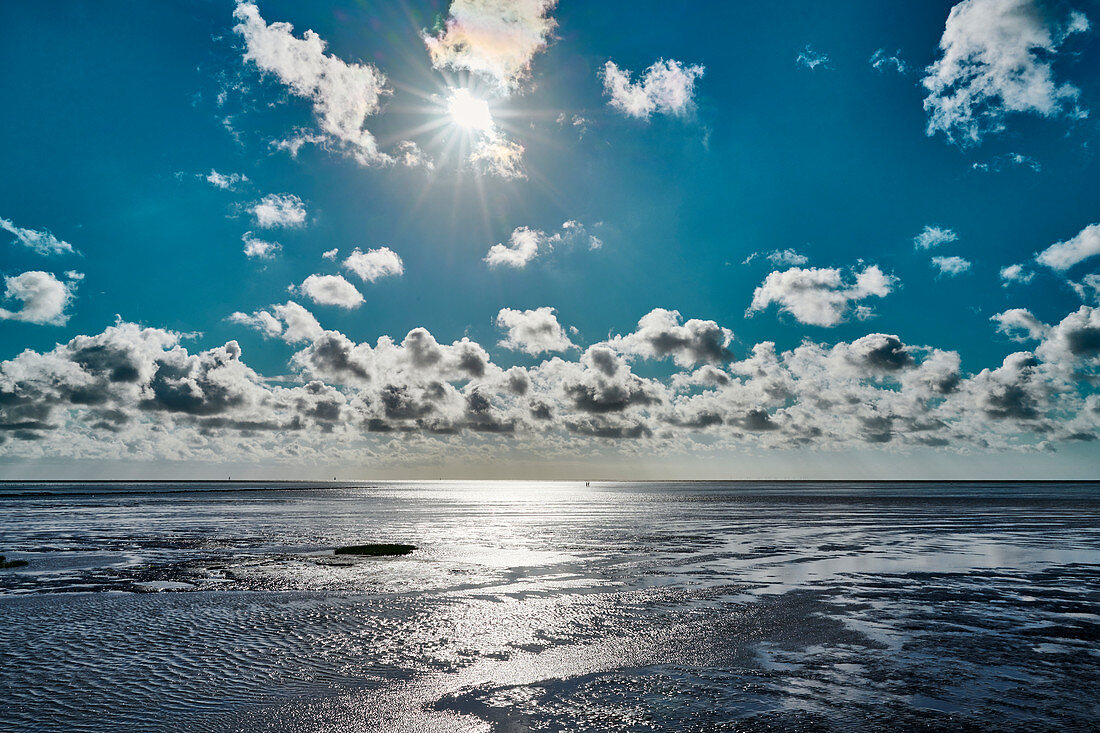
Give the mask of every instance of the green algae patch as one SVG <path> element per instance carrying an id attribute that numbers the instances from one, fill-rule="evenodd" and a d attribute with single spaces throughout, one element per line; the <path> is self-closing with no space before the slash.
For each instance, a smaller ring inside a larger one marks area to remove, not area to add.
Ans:
<path id="1" fill-rule="evenodd" d="M 415 545 L 401 544 L 364 544 L 339 547 L 334 550 L 334 555 L 349 555 L 374 557 L 406 555 L 417 549 Z"/>

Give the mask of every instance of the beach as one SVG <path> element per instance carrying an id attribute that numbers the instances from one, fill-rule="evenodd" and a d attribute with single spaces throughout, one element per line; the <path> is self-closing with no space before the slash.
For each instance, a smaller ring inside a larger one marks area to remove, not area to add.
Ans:
<path id="1" fill-rule="evenodd" d="M 14 731 L 514 731 L 1088 730 L 1100 714 L 1100 483 L 858 483 L 438 482 L 248 483 L 8 483 L 0 486 L 0 553 L 29 565 L 0 571 L 0 729 Z M 335 546 L 376 542 L 415 544 L 407 556 L 337 557 Z"/>

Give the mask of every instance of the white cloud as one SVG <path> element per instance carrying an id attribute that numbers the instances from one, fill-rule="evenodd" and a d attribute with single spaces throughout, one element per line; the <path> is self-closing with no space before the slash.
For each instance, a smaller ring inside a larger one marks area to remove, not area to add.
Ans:
<path id="1" fill-rule="evenodd" d="M 1041 164 L 1035 159 L 1025 155 L 1017 153 L 1009 153 L 1001 155 L 995 156 L 988 161 L 982 162 L 976 162 L 972 164 L 972 169 L 983 172 L 1000 172 L 1008 168 L 1015 167 L 1023 167 L 1030 168 L 1033 172 L 1038 172 L 1042 170 Z"/>
<path id="2" fill-rule="evenodd" d="M 602 241 L 587 231 L 585 227 L 575 220 L 569 220 L 564 222 L 560 231 L 549 236 L 545 232 L 527 227 L 519 227 L 512 232 L 508 244 L 498 243 L 490 248 L 484 260 L 491 267 L 503 266 L 517 268 L 522 268 L 535 258 L 552 251 L 558 246 L 586 246 L 590 249 L 599 249 L 602 245 Z"/>
<path id="3" fill-rule="evenodd" d="M 344 261 L 343 266 L 356 274 L 364 281 L 373 282 L 382 277 L 390 275 L 400 275 L 404 273 L 404 267 L 401 258 L 393 251 L 386 247 L 371 249 L 364 253 L 357 247 Z"/>
<path id="4" fill-rule="evenodd" d="M 315 303 L 323 305 L 330 305 L 348 309 L 356 308 L 364 302 L 363 296 L 350 282 L 340 275 L 326 275 L 312 274 L 305 279 L 298 289 Z"/>
<path id="5" fill-rule="evenodd" d="M 0 218 L 0 228 L 12 234 L 20 244 L 43 256 L 67 254 L 76 254 L 74 247 L 69 243 L 59 239 L 47 230 L 36 231 L 15 226 L 11 220 Z"/>
<path id="6" fill-rule="evenodd" d="M 950 229 L 933 226 L 925 226 L 921 233 L 916 236 L 913 240 L 915 249 L 926 250 L 947 243 L 957 241 L 958 237 L 956 233 Z"/>
<path id="7" fill-rule="evenodd" d="M 854 279 L 846 279 L 839 268 L 795 268 L 769 273 L 762 285 L 755 290 L 748 314 L 766 309 L 773 303 L 802 323 L 828 327 L 836 325 L 845 319 L 855 305 L 855 316 L 862 318 L 871 314 L 864 306 L 857 306 L 858 302 L 871 297 L 884 297 L 892 291 L 897 279 L 882 272 L 877 266 L 871 265 L 858 272 L 853 271 Z"/>
<path id="8" fill-rule="evenodd" d="M 705 68 L 700 65 L 685 66 L 679 61 L 661 59 L 649 67 L 636 83 L 631 81 L 632 72 L 620 69 L 614 62 L 608 60 L 601 72 L 605 95 L 610 96 L 609 105 L 629 116 L 647 120 L 655 112 L 678 115 L 684 115 L 693 105 L 695 81 L 704 74 Z"/>
<path id="9" fill-rule="evenodd" d="M 506 180 L 525 179 L 526 175 L 522 163 L 523 154 L 526 149 L 520 144 L 506 138 L 497 131 L 493 130 L 481 135 L 469 157 L 469 162 L 481 171 L 495 175 Z"/>
<path id="10" fill-rule="evenodd" d="M 712 321 L 682 320 L 677 312 L 659 308 L 640 318 L 638 331 L 588 346 L 577 356 L 554 355 L 530 367 L 497 365 L 477 342 L 464 338 L 446 345 L 423 328 L 412 328 L 402 340 L 380 335 L 372 345 L 323 328 L 306 309 L 290 301 L 252 314 L 235 314 L 229 319 L 295 345 L 290 375 L 269 381 L 246 365 L 237 341 L 192 353 L 181 345 L 180 334 L 121 322 L 95 335 L 77 337 L 46 352 L 27 350 L 0 364 L 0 430 L 6 456 L 193 460 L 207 463 L 262 460 L 267 465 L 303 465 L 303 461 L 369 461 L 380 465 L 472 455 L 486 461 L 517 451 L 551 460 L 605 453 L 704 456 L 758 450 L 908 450 L 917 446 L 948 451 L 1045 450 L 1100 434 L 1100 401 L 1088 386 L 1100 364 L 1100 309 L 1082 307 L 1049 328 L 1022 309 L 993 318 L 1017 337 L 1039 342 L 1033 351 L 1017 351 L 994 368 L 964 374 L 958 353 L 905 343 L 895 334 L 875 333 L 832 345 L 807 341 L 785 352 L 769 341 L 754 345 L 740 361 L 727 352 L 728 331 Z M 649 378 L 633 373 L 631 356 L 674 359 L 678 368 L 668 378 Z"/>
<path id="11" fill-rule="evenodd" d="M 331 260 L 335 260 L 338 256 L 339 251 L 338 248 L 333 248 L 333 249 L 325 251 L 321 255 L 323 259 Z"/>
<path id="12" fill-rule="evenodd" d="M 205 176 L 205 180 L 212 185 L 223 190 L 233 190 L 239 183 L 248 181 L 247 176 L 238 173 L 222 174 L 211 168 L 210 173 Z"/>
<path id="13" fill-rule="evenodd" d="M 997 324 L 997 331 L 1001 332 L 1016 341 L 1035 340 L 1041 339 L 1049 332 L 1049 326 L 1041 322 L 1029 310 L 1016 308 L 996 314 L 990 318 Z"/>
<path id="14" fill-rule="evenodd" d="M 938 268 L 941 275 L 956 276 L 970 269 L 972 263 L 959 256 L 936 256 L 931 258 L 931 263 Z"/>
<path id="15" fill-rule="evenodd" d="M 248 326 L 257 330 L 267 336 L 281 338 L 288 343 L 299 343 L 305 341 L 314 341 L 320 337 L 323 330 L 316 318 L 310 311 L 294 301 L 288 301 L 287 303 L 271 306 L 271 310 L 260 310 L 250 314 L 236 312 L 229 316 L 230 321 Z"/>
<path id="16" fill-rule="evenodd" d="M 1074 289 L 1082 300 L 1092 300 L 1100 304 L 1100 274 L 1095 273 L 1091 273 L 1084 276 L 1080 282 L 1069 281 L 1070 286 Z"/>
<path id="17" fill-rule="evenodd" d="M 1011 113 L 1033 113 L 1046 117 L 1062 115 L 1081 118 L 1086 114 L 1076 106 L 1079 90 L 1068 83 L 1058 83 L 1054 78 L 1052 61 L 1067 36 L 1087 29 L 1090 25 L 1083 14 L 1074 11 L 1064 18 L 1055 17 L 1055 11 L 1038 0 L 964 0 L 951 9 L 939 46 L 943 55 L 927 68 L 923 83 L 929 93 L 923 105 L 929 114 L 927 134 L 944 133 L 949 140 L 965 145 L 979 143 L 986 133 L 1003 131 L 1005 116 Z"/>
<path id="18" fill-rule="evenodd" d="M 529 76 L 532 57 L 545 48 L 556 23 L 549 15 L 557 0 L 453 0 L 443 29 L 436 35 L 425 35 L 423 39 L 435 67 L 469 71 L 490 78 L 502 93 L 511 93 Z"/>
<path id="19" fill-rule="evenodd" d="M 281 245 L 277 242 L 272 242 L 260 239 L 254 236 L 252 232 L 247 232 L 241 237 L 244 244 L 243 250 L 244 254 L 250 258 L 271 259 L 275 257 L 281 249 Z"/>
<path id="20" fill-rule="evenodd" d="M 774 266 L 800 266 L 808 263 L 809 258 L 802 254 L 790 248 L 783 250 L 776 250 L 766 253 L 755 252 L 749 255 L 741 264 L 746 265 L 759 257 L 765 258 Z"/>
<path id="21" fill-rule="evenodd" d="M 73 281 L 82 281 L 85 277 L 84 273 L 74 270 L 70 270 L 65 272 L 66 278 Z"/>
<path id="22" fill-rule="evenodd" d="M 816 50 L 808 43 L 802 51 L 801 51 L 796 59 L 796 64 L 804 67 L 813 70 L 819 67 L 825 68 L 829 68 L 829 59 L 827 55 Z"/>
<path id="23" fill-rule="evenodd" d="M 303 202 L 297 195 L 285 194 L 268 194 L 252 206 L 251 211 L 258 226 L 266 228 L 283 227 L 296 227 L 303 226 L 306 220 L 306 210 Z"/>
<path id="24" fill-rule="evenodd" d="M 1059 272 L 1064 272 L 1084 260 L 1100 253 L 1100 222 L 1086 227 L 1071 239 L 1052 245 L 1040 253 L 1035 257 L 1037 262 Z"/>
<path id="25" fill-rule="evenodd" d="M 900 56 L 900 51 L 896 51 L 893 55 L 889 55 L 884 49 L 881 48 L 876 50 L 869 60 L 869 63 L 878 71 L 884 71 L 888 69 L 892 69 L 899 73 L 904 74 L 908 72 L 909 68 L 905 61 Z"/>
<path id="26" fill-rule="evenodd" d="M 609 340 L 609 345 L 625 354 L 636 355 L 651 359 L 672 357 L 677 365 L 687 367 L 701 362 L 715 364 L 731 360 L 734 356 L 728 349 L 733 337 L 733 332 L 710 320 L 691 319 L 683 324 L 679 311 L 657 308 L 639 319 L 636 331 L 625 336 L 617 336 Z"/>
<path id="27" fill-rule="evenodd" d="M 411 168 L 422 168 L 427 171 L 432 171 L 435 167 L 434 163 L 414 141 L 404 140 L 398 142 L 394 150 L 393 157 L 396 163 L 403 166 Z"/>
<path id="28" fill-rule="evenodd" d="M 1002 285 L 1006 286 L 1011 283 L 1027 284 L 1034 278 L 1034 273 L 1026 270 L 1022 264 L 1013 264 L 1000 269 L 999 276 L 1002 281 Z"/>
<path id="29" fill-rule="evenodd" d="M 326 43 L 313 30 L 307 30 L 300 39 L 295 37 L 291 24 L 280 22 L 269 24 L 261 17 L 255 3 L 239 1 L 233 15 L 240 22 L 233 29 L 244 38 L 246 45 L 244 60 L 253 62 L 262 71 L 274 74 L 293 94 L 310 100 L 321 130 L 329 141 L 365 165 L 390 163 L 392 159 L 379 151 L 374 136 L 364 128 L 365 118 L 379 111 L 381 97 L 387 93 L 385 76 L 374 66 L 367 64 L 349 64 L 333 55 L 325 54 Z"/>
<path id="30" fill-rule="evenodd" d="M 60 281 L 50 273 L 39 271 L 29 271 L 18 275 L 5 277 L 5 299 L 9 301 L 17 300 L 22 302 L 22 307 L 16 311 L 0 308 L 0 319 L 22 321 L 38 324 L 65 325 L 69 316 L 64 312 L 73 297 L 73 288 Z"/>
<path id="31" fill-rule="evenodd" d="M 533 310 L 517 310 L 506 308 L 500 310 L 496 318 L 496 325 L 507 333 L 499 343 L 502 347 L 523 352 L 533 356 L 546 352 L 562 352 L 575 347 L 558 321 L 553 307 L 540 307 Z"/>

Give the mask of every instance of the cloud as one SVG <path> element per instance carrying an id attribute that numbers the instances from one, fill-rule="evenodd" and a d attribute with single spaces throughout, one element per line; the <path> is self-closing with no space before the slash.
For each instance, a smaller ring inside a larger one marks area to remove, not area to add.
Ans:
<path id="1" fill-rule="evenodd" d="M 939 275 L 956 276 L 970 269 L 972 263 L 961 257 L 957 256 L 936 256 L 931 258 L 931 263 L 939 269 Z"/>
<path id="2" fill-rule="evenodd" d="M 306 210 L 303 202 L 297 195 L 285 194 L 269 194 L 265 196 L 250 209 L 257 225 L 264 228 L 287 227 L 299 227 L 305 225 L 306 215 Z"/>
<path id="3" fill-rule="evenodd" d="M 181 344 L 180 334 L 123 322 L 40 353 L 29 349 L 0 364 L 0 436 L 6 456 L 199 460 L 210 463 L 261 460 L 270 465 L 369 458 L 372 462 L 430 460 L 463 454 L 491 460 L 516 451 L 553 460 L 607 451 L 705 456 L 751 450 L 908 450 L 914 446 L 948 451 L 1043 450 L 1100 433 L 1100 400 L 1086 388 L 1100 366 L 1100 309 L 1081 307 L 1050 327 L 1020 309 L 993 318 L 1037 346 L 1008 355 L 1000 365 L 970 375 L 961 371 L 958 353 L 906 343 L 895 334 L 871 333 L 852 341 L 827 344 L 806 341 L 786 352 L 767 341 L 754 345 L 740 361 L 722 351 L 730 332 L 713 322 L 681 318 L 677 312 L 659 308 L 641 318 L 636 332 L 585 347 L 576 358 L 551 357 L 530 367 L 497 365 L 480 345 L 466 338 L 443 344 L 424 328 L 414 328 L 400 340 L 380 335 L 372 346 L 323 328 L 305 308 L 292 302 L 229 318 L 294 345 L 290 374 L 269 381 L 247 365 L 237 340 L 192 353 Z M 633 357 L 674 359 L 677 369 L 667 378 L 647 378 L 631 371 Z"/>
<path id="4" fill-rule="evenodd" d="M 556 318 L 554 307 L 540 307 L 533 310 L 517 310 L 506 308 L 500 310 L 496 318 L 496 326 L 505 331 L 505 338 L 498 343 L 502 347 L 526 353 L 533 356 L 546 352 L 563 352 L 575 347 Z"/>
<path id="5" fill-rule="evenodd" d="M 1007 286 L 1011 283 L 1027 284 L 1033 279 L 1034 273 L 1026 270 L 1022 264 L 1014 264 L 1000 268 L 999 275 L 1003 286 Z"/>
<path id="6" fill-rule="evenodd" d="M 311 274 L 302 283 L 298 289 L 315 303 L 323 305 L 330 305 L 348 309 L 356 308 L 364 302 L 363 296 L 350 282 L 340 275 L 327 275 Z"/>
<path id="7" fill-rule="evenodd" d="M 393 156 L 394 161 L 398 164 L 410 168 L 422 168 L 427 171 L 432 171 L 435 167 L 434 163 L 414 141 L 404 140 L 398 142 L 394 149 Z"/>
<path id="8" fill-rule="evenodd" d="M 325 42 L 313 30 L 307 30 L 301 38 L 294 37 L 291 24 L 280 22 L 269 24 L 261 17 L 255 3 L 239 1 L 233 15 L 239 22 L 233 29 L 244 38 L 246 46 L 244 60 L 253 63 L 263 72 L 274 74 L 291 93 L 310 100 L 320 128 L 327 141 L 364 165 L 386 164 L 393 161 L 379 150 L 374 136 L 364 128 L 366 118 L 379 111 L 382 97 L 387 93 L 385 76 L 373 65 L 349 63 L 325 52 Z"/>
<path id="9" fill-rule="evenodd" d="M 1086 227 L 1071 239 L 1051 245 L 1036 256 L 1037 262 L 1059 272 L 1064 272 L 1084 260 L 1100 253 L 1100 222 Z"/>
<path id="10" fill-rule="evenodd" d="M 532 58 L 545 48 L 556 23 L 549 15 L 557 0 L 453 0 L 444 27 L 437 34 L 425 34 L 423 38 L 435 67 L 469 71 L 492 80 L 500 92 L 506 94 L 514 92 L 529 75 Z"/>
<path id="11" fill-rule="evenodd" d="M 1092 300 L 1100 303 L 1100 274 L 1095 273 L 1091 273 L 1084 276 L 1080 282 L 1069 281 L 1070 286 L 1074 289 L 1082 300 Z"/>
<path id="12" fill-rule="evenodd" d="M 927 68 L 923 83 L 928 92 L 924 106 L 929 115 L 927 135 L 943 132 L 948 140 L 964 145 L 978 144 L 986 134 L 1004 131 L 1006 116 L 1012 113 L 1033 113 L 1044 117 L 1067 116 L 1079 119 L 1087 114 L 1077 106 L 1079 90 L 1070 84 L 1056 82 L 1051 64 L 1066 37 L 1089 28 L 1087 17 L 1076 11 L 1062 18 L 1040 0 L 964 0 L 951 9 L 939 46 L 943 55 Z"/>
<path id="13" fill-rule="evenodd" d="M 525 226 L 516 228 L 511 234 L 508 245 L 501 243 L 493 245 L 489 250 L 484 260 L 490 267 L 504 267 L 523 268 L 535 258 L 553 251 L 558 246 L 587 246 L 590 250 L 602 247 L 602 242 L 598 237 L 591 235 L 583 225 L 573 219 L 564 222 L 560 231 L 552 235 Z"/>
<path id="14" fill-rule="evenodd" d="M 1042 170 L 1041 164 L 1035 159 L 1025 155 L 1016 153 L 1008 153 L 996 156 L 985 162 L 976 162 L 972 164 L 972 169 L 983 172 L 1000 172 L 1012 167 L 1027 167 L 1036 173 Z"/>
<path id="15" fill-rule="evenodd" d="M 78 254 L 70 243 L 59 239 L 47 230 L 36 231 L 15 226 L 11 220 L 0 218 L 0 228 L 12 234 L 20 244 L 44 256 L 68 254 Z"/>
<path id="16" fill-rule="evenodd" d="M 331 260 L 335 260 L 338 256 L 339 252 L 338 248 L 332 248 L 334 249 L 324 251 L 321 255 L 323 259 Z"/>
<path id="17" fill-rule="evenodd" d="M 233 190 L 238 184 L 249 180 L 245 175 L 236 173 L 222 174 L 211 168 L 210 173 L 204 177 L 207 182 L 220 189 L 227 190 Z"/>
<path id="18" fill-rule="evenodd" d="M 694 104 L 693 97 L 696 80 L 704 74 L 705 68 L 700 65 L 685 66 L 679 61 L 661 59 L 649 67 L 636 83 L 631 81 L 632 72 L 620 69 L 613 61 L 607 61 L 601 72 L 605 95 L 610 96 L 609 106 L 631 117 L 647 119 L 655 112 L 683 116 Z"/>
<path id="19" fill-rule="evenodd" d="M 5 277 L 5 301 L 17 300 L 22 302 L 22 307 L 15 312 L 0 307 L 0 320 L 15 320 L 38 324 L 65 325 L 69 316 L 64 311 L 73 298 L 73 287 L 60 281 L 50 273 L 39 271 L 29 271 L 18 275 Z"/>
<path id="20" fill-rule="evenodd" d="M 323 331 L 316 317 L 304 307 L 292 300 L 284 304 L 271 306 L 271 310 L 259 310 L 252 314 L 236 312 L 229 316 L 228 321 L 251 327 L 269 337 L 278 337 L 291 344 L 306 341 L 313 341 L 320 337 Z"/>
<path id="21" fill-rule="evenodd" d="M 958 237 L 956 233 L 949 229 L 936 226 L 925 226 L 921 233 L 916 236 L 913 241 L 915 249 L 926 250 L 947 243 L 957 241 Z"/>
<path id="22" fill-rule="evenodd" d="M 685 367 L 702 362 L 716 364 L 731 360 L 734 354 L 728 349 L 734 333 L 710 320 L 691 319 L 681 325 L 681 314 L 677 311 L 658 308 L 639 319 L 636 331 L 625 336 L 617 336 L 609 340 L 609 345 L 623 353 L 653 359 L 672 357 L 677 365 Z"/>
<path id="23" fill-rule="evenodd" d="M 792 249 L 789 248 L 784 250 L 776 250 L 766 253 L 755 252 L 749 255 L 741 264 L 746 265 L 759 257 L 765 258 L 774 266 L 799 266 L 807 264 L 809 260 L 806 256 Z"/>
<path id="24" fill-rule="evenodd" d="M 404 271 L 403 263 L 400 257 L 393 251 L 386 247 L 371 249 L 364 253 L 357 247 L 344 261 L 342 266 L 358 275 L 364 282 L 372 282 L 389 275 L 402 275 Z"/>
<path id="25" fill-rule="evenodd" d="M 254 236 L 252 232 L 247 232 L 241 237 L 244 244 L 243 251 L 246 256 L 250 258 L 267 259 L 273 259 L 281 249 L 281 245 L 277 242 L 272 242 L 260 239 Z"/>
<path id="26" fill-rule="evenodd" d="M 748 314 L 766 309 L 773 303 L 802 323 L 828 327 L 834 326 L 846 319 L 853 306 L 870 297 L 884 297 L 891 293 L 897 281 L 895 277 L 884 274 L 877 266 L 871 265 L 858 272 L 853 271 L 854 279 L 846 279 L 840 268 L 795 268 L 769 273 L 762 285 L 755 290 Z M 857 317 L 863 318 L 871 314 L 863 305 L 854 310 Z"/>
<path id="27" fill-rule="evenodd" d="M 825 69 L 829 68 L 829 57 L 823 53 L 817 51 L 808 43 L 802 51 L 801 51 L 796 59 L 796 64 L 812 70 L 821 67 Z"/>
<path id="28" fill-rule="evenodd" d="M 904 74 L 909 71 L 909 67 L 906 63 L 900 56 L 900 50 L 891 55 L 881 48 L 876 50 L 869 60 L 872 67 L 881 72 L 892 68 L 896 73 Z"/>
<path id="29" fill-rule="evenodd" d="M 990 318 L 997 324 L 997 330 L 1016 341 L 1038 340 L 1044 337 L 1050 330 L 1049 326 L 1041 322 L 1028 310 L 1016 308 L 996 314 Z"/>
<path id="30" fill-rule="evenodd" d="M 521 163 L 525 149 L 521 144 L 507 139 L 497 131 L 493 130 L 482 135 L 477 142 L 469 156 L 469 162 L 479 170 L 507 180 L 526 179 L 526 174 Z"/>

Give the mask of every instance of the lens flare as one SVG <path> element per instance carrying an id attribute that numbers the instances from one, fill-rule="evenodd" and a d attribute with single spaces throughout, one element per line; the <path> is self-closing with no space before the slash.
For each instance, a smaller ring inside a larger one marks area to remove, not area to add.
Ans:
<path id="1" fill-rule="evenodd" d="M 452 90 L 447 103 L 447 112 L 454 124 L 466 129 L 487 132 L 492 131 L 494 124 L 488 103 L 484 100 L 473 96 L 468 89 L 461 88 Z"/>

